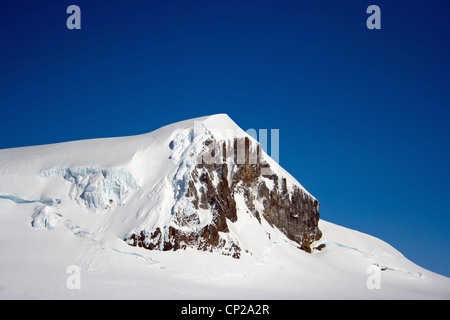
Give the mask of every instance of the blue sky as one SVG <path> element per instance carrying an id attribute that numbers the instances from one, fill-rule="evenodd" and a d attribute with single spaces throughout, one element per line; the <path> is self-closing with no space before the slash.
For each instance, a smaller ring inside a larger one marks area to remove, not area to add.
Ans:
<path id="1" fill-rule="evenodd" d="M 1 110 L 0 149 L 92 138 L 132 135 L 149 132 L 169 123 L 216 113 L 226 113 L 243 129 L 280 129 L 280 164 L 303 184 L 321 202 L 321 216 L 325 220 L 376 236 L 392 245 L 417 264 L 450 277 L 449 229 L 450 221 L 450 150 L 449 145 L 450 85 L 449 2 L 444 0 L 428 1 L 375 1 L 354 0 L 332 1 L 218 0 L 84 1 L 24 1 L 2 0 L 0 4 L 0 104 Z M 381 30 L 368 30 L 366 9 L 371 3 L 381 7 Z M 81 9 L 81 30 L 68 30 L 66 7 L 76 3 Z"/>

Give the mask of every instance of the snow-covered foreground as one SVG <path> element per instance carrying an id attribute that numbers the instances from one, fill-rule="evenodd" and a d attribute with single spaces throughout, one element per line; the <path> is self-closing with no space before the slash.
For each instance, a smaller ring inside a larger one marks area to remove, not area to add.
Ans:
<path id="1" fill-rule="evenodd" d="M 142 136 L 83 141 L 36 147 L 0 150 L 0 299 L 363 299 L 450 299 L 450 279 L 428 271 L 409 261 L 393 248 L 379 239 L 321 220 L 318 225 L 324 236 L 313 245 L 324 249 L 308 253 L 298 249 L 298 245 L 264 220 L 259 221 L 245 209 L 245 201 L 236 194 L 237 222 L 228 221 L 229 233 L 222 236 L 238 240 L 242 250 L 240 260 L 214 252 L 205 252 L 190 248 L 176 251 L 149 250 L 128 245 L 123 236 L 135 228 L 146 226 L 163 226 L 171 222 L 170 208 L 175 206 L 176 191 L 186 169 L 191 165 L 186 157 L 201 146 L 195 142 L 198 135 L 189 136 L 192 120 L 171 125 Z M 234 124 L 226 115 L 200 118 L 211 129 L 236 129 Z M 201 211 L 200 223 L 210 220 L 207 212 Z M 189 203 L 181 202 L 176 206 L 181 206 Z"/>
<path id="2" fill-rule="evenodd" d="M 225 299 L 446 299 L 450 297 L 449 279 L 420 268 L 406 259 L 392 247 L 375 238 L 321 220 L 320 226 L 324 233 L 324 242 L 333 245 L 311 255 L 296 248 L 281 234 L 273 235 L 273 241 L 261 256 L 243 255 L 240 259 L 192 249 L 173 251 L 151 251 L 127 245 L 119 239 L 105 243 L 90 238 L 81 234 L 75 235 L 66 227 L 61 225 L 49 231 L 34 229 L 24 222 L 29 215 L 30 205 L 20 205 L 1 199 L 0 226 L 1 255 L 0 260 L 0 298 L 5 299 Z M 375 263 L 388 269 L 380 272 L 380 288 L 368 289 L 367 280 L 375 274 L 370 267 Z M 70 289 L 70 282 L 75 273 L 68 269 L 72 265 L 81 266 L 79 288 Z"/>

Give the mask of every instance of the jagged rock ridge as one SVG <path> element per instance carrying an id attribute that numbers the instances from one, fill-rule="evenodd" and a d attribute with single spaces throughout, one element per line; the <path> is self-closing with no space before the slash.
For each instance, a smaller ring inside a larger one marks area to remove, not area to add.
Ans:
<path id="1" fill-rule="evenodd" d="M 229 223 L 237 223 L 239 210 L 251 213 L 261 224 L 261 219 L 265 219 L 270 225 L 279 229 L 290 239 L 298 243 L 298 247 L 307 252 L 312 252 L 311 244 L 320 238 L 322 234 L 318 227 L 319 215 L 319 202 L 303 189 L 285 177 L 278 174 L 267 161 L 267 156 L 262 150 L 261 145 L 247 137 L 235 137 L 229 140 L 217 138 L 203 127 L 203 137 L 199 138 L 198 130 L 182 133 L 189 139 L 188 143 L 177 135 L 169 144 L 169 149 L 176 150 L 182 145 L 188 157 L 176 157 L 180 152 L 171 156 L 173 161 L 180 161 L 179 169 L 173 177 L 175 203 L 172 208 L 170 224 L 159 227 L 136 229 L 124 236 L 124 240 L 131 245 L 153 250 L 176 250 L 191 247 L 207 251 L 216 251 L 239 258 L 242 251 L 237 238 L 230 234 Z M 236 201 L 237 197 L 244 203 Z"/>

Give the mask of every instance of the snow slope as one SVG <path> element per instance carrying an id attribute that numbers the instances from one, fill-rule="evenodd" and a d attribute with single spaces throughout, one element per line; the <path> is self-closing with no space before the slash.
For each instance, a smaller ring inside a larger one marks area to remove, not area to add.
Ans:
<path id="1" fill-rule="evenodd" d="M 67 299 L 365 299 L 450 299 L 450 279 L 431 272 L 414 264 L 385 242 L 370 236 L 320 220 L 319 227 L 324 236 L 314 244 L 325 248 L 308 253 L 298 249 L 298 245 L 262 218 L 260 223 L 254 216 L 245 210 L 245 200 L 237 194 L 236 200 L 238 220 L 234 222 L 227 221 L 230 232 L 220 236 L 238 241 L 243 251 L 239 260 L 214 252 L 205 252 L 190 248 L 174 251 L 152 251 L 128 245 L 122 238 L 133 230 L 168 226 L 173 219 L 172 209 L 177 206 L 189 206 L 188 202 L 177 202 L 189 169 L 195 164 L 191 159 L 193 154 L 197 154 L 210 134 L 225 139 L 229 137 L 250 137 L 226 115 L 213 115 L 172 124 L 147 134 L 129 137 L 88 140 L 32 147 L 0 150 L 0 299 L 26 298 Z M 68 289 L 67 282 L 71 275 L 66 271 L 71 266 L 80 266 L 80 289 Z M 273 161 L 269 160 L 271 166 L 294 185 L 309 193 L 291 176 Z M 210 212 L 199 210 L 199 225 L 206 225 L 211 218 Z M 369 289 L 373 274 L 378 277 L 380 288 Z"/>

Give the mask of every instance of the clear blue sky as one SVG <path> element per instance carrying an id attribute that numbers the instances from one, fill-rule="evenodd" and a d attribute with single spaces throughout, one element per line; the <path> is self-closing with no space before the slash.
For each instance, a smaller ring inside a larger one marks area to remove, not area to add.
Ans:
<path id="1" fill-rule="evenodd" d="M 177 121 L 217 113 L 226 113 L 244 129 L 280 129 L 280 164 L 301 182 L 321 203 L 322 219 L 379 237 L 392 245 L 417 264 L 450 277 L 449 229 L 450 221 L 450 125 L 450 43 L 450 1 L 404 1 L 354 0 L 333 1 L 299 0 L 188 0 L 108 1 L 90 0 L 28 1 L 4 0 L 0 3 L 0 104 L 1 110 L 0 149 L 92 138 L 122 136 L 144 133 Z M 368 30 L 366 9 L 371 3 L 381 7 L 381 30 Z M 75 3 L 81 8 L 81 30 L 68 30 L 66 8 Z"/>

